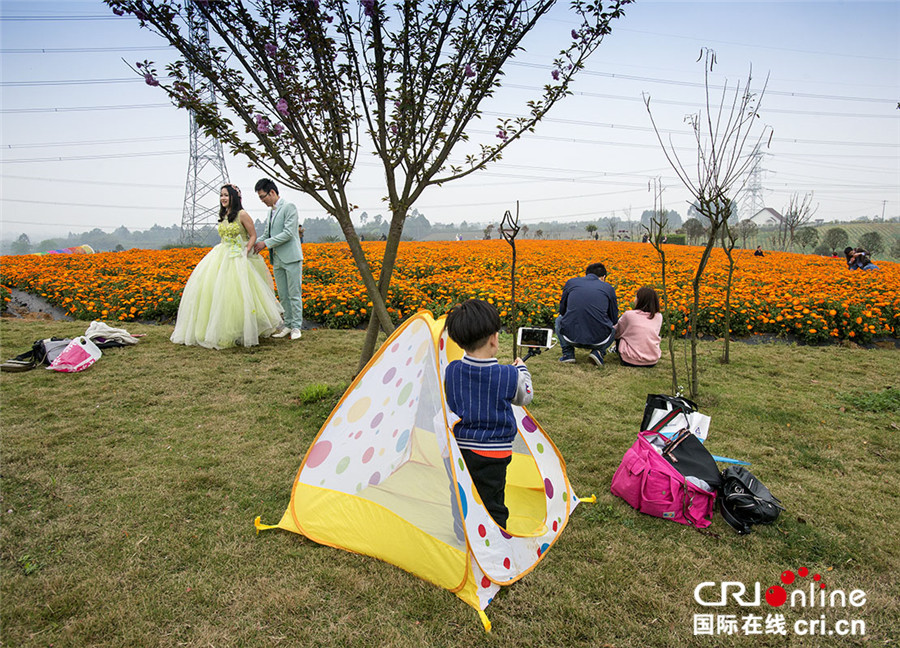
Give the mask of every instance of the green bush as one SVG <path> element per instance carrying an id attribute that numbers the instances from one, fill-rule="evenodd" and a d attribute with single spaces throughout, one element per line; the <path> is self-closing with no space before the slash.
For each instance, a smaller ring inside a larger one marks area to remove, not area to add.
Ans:
<path id="1" fill-rule="evenodd" d="M 674 234 L 672 235 L 668 235 L 667 242 L 669 244 L 682 245 L 686 244 L 686 234 Z"/>

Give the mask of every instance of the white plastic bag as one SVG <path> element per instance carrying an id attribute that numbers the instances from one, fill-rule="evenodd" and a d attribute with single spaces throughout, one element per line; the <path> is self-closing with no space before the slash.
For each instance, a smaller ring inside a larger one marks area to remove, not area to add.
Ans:
<path id="1" fill-rule="evenodd" d="M 83 336 L 81 336 L 72 340 L 50 365 L 48 369 L 63 372 L 71 373 L 81 371 L 91 366 L 101 357 L 102 353 L 100 349 L 90 340 Z"/>

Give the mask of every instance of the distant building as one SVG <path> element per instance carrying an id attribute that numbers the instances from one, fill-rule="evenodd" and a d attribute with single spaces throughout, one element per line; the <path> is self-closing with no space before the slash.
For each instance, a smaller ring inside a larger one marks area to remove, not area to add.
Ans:
<path id="1" fill-rule="evenodd" d="M 778 224 L 783 220 L 783 216 L 776 210 L 771 208 L 764 208 L 752 216 L 749 220 L 755 223 L 759 226 L 765 226 Z"/>

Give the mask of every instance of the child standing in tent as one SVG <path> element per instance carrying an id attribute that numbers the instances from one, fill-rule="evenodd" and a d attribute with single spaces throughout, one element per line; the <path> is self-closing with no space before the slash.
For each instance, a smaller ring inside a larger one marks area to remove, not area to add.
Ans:
<path id="1" fill-rule="evenodd" d="M 524 362 L 518 357 L 512 365 L 500 365 L 496 357 L 499 347 L 500 315 L 492 304 L 476 299 L 472 299 L 451 310 L 446 319 L 445 328 L 450 338 L 465 351 L 464 358 L 449 363 L 445 376 L 445 388 L 449 408 L 460 417 L 453 430 L 456 441 L 476 488 L 489 514 L 500 527 L 505 528 L 509 514 L 505 501 L 506 472 L 512 457 L 512 444 L 518 430 L 511 405 L 527 405 L 533 398 L 531 376 Z"/>

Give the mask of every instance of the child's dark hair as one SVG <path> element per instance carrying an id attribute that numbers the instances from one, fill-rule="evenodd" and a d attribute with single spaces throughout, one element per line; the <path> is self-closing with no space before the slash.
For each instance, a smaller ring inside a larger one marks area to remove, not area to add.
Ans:
<path id="1" fill-rule="evenodd" d="M 635 306 L 636 310 L 640 310 L 648 313 L 648 317 L 652 319 L 656 314 L 660 312 L 659 301 L 656 291 L 651 286 L 644 286 L 638 289 L 635 299 Z"/>
<path id="2" fill-rule="evenodd" d="M 471 299 L 452 308 L 446 318 L 444 327 L 451 339 L 467 352 L 472 352 L 485 344 L 490 336 L 499 331 L 502 325 L 499 313 L 494 305 L 479 299 Z"/>

